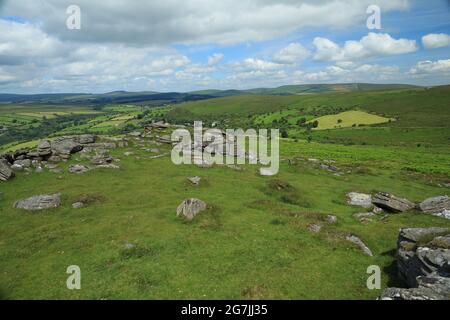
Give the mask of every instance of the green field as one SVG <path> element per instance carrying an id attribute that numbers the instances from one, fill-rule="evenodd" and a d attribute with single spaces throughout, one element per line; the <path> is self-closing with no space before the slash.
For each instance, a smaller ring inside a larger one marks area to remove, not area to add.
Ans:
<path id="1" fill-rule="evenodd" d="M 390 119 L 360 111 L 347 111 L 338 114 L 332 115 L 323 116 L 312 120 L 309 122 L 318 121 L 318 125 L 317 129 L 319 130 L 334 129 L 338 128 L 355 127 L 362 125 L 369 125 L 387 123 L 393 120 Z"/>

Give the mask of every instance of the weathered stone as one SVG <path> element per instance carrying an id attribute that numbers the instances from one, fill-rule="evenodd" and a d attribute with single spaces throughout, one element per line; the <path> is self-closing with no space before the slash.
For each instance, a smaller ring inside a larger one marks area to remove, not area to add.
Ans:
<path id="1" fill-rule="evenodd" d="M 346 240 L 356 245 L 367 255 L 372 257 L 373 255 L 373 253 L 371 251 L 363 241 L 359 238 L 353 235 L 348 235 L 347 237 L 346 235 Z"/>
<path id="2" fill-rule="evenodd" d="M 380 192 L 373 197 L 372 202 L 374 205 L 390 212 L 397 213 L 407 211 L 413 209 L 416 205 L 410 201 L 406 199 L 400 198 L 388 193 Z"/>
<path id="3" fill-rule="evenodd" d="M 136 132 L 132 132 L 128 133 L 129 136 L 136 137 L 141 137 L 142 135 L 142 133 L 140 132 L 134 131 Z"/>
<path id="4" fill-rule="evenodd" d="M 199 184 L 201 180 L 201 178 L 197 176 L 193 176 L 195 177 L 189 177 L 187 178 L 189 182 L 190 182 L 194 185 L 199 185 Z"/>
<path id="5" fill-rule="evenodd" d="M 398 240 L 398 245 L 397 262 L 400 275 L 410 287 L 417 287 L 417 276 L 434 276 L 434 275 L 450 277 L 450 250 L 445 247 L 446 241 L 440 241 L 442 237 L 446 237 L 450 235 L 450 229 L 442 228 L 411 228 L 407 229 L 401 229 Z M 443 248 L 438 245 L 443 243 Z"/>
<path id="6" fill-rule="evenodd" d="M 99 150 L 95 153 L 97 154 L 91 159 L 91 163 L 97 165 L 102 165 L 112 163 L 114 160 L 114 158 L 110 156 L 107 150 Z"/>
<path id="7" fill-rule="evenodd" d="M 81 202 L 76 202 L 72 204 L 72 208 L 77 209 L 79 209 L 83 207 L 85 205 Z"/>
<path id="8" fill-rule="evenodd" d="M 10 169 L 15 172 L 19 172 L 24 170 L 24 167 L 18 164 L 15 164 L 11 165 Z"/>
<path id="9" fill-rule="evenodd" d="M 450 278 L 440 277 L 436 277 L 432 276 L 430 277 L 420 277 L 417 279 L 418 283 L 418 287 L 416 288 L 402 289 L 404 288 L 386 288 L 383 292 L 379 299 L 382 300 L 450 300 Z"/>
<path id="10" fill-rule="evenodd" d="M 437 196 L 439 197 L 430 198 L 425 200 L 421 203 L 418 205 L 418 209 L 426 213 L 432 214 L 433 215 L 450 219 L 450 198 L 447 196 Z"/>
<path id="11" fill-rule="evenodd" d="M 337 223 L 338 219 L 337 216 L 333 215 L 327 215 L 326 220 L 328 223 L 333 224 Z"/>
<path id="12" fill-rule="evenodd" d="M 14 177 L 15 175 L 13 171 L 10 167 L 8 163 L 5 159 L 0 159 L 0 180 L 2 181 L 6 181 Z"/>
<path id="13" fill-rule="evenodd" d="M 71 173 L 78 174 L 82 174 L 90 170 L 89 168 L 83 165 L 79 165 L 77 164 L 75 165 L 71 165 L 69 168 L 69 172 Z"/>
<path id="14" fill-rule="evenodd" d="M 317 224 L 311 224 L 308 226 L 308 230 L 314 233 L 317 233 L 321 231 L 322 227 L 321 225 Z"/>
<path id="15" fill-rule="evenodd" d="M 165 136 L 157 137 L 157 141 L 161 143 L 170 144 L 172 144 L 171 136 L 167 135 L 163 135 Z"/>
<path id="16" fill-rule="evenodd" d="M 23 160 L 18 160 L 14 161 L 13 165 L 19 165 L 23 167 L 24 168 L 32 167 L 31 166 L 31 160 L 29 159 L 25 159 Z"/>
<path id="17" fill-rule="evenodd" d="M 16 208 L 30 211 L 34 211 L 59 207 L 61 204 L 60 196 L 62 195 L 58 193 L 56 194 L 51 194 L 34 196 L 30 198 L 24 199 L 18 201 L 14 204 L 14 208 Z"/>
<path id="18" fill-rule="evenodd" d="M 81 135 L 76 138 L 76 141 L 81 144 L 91 144 L 96 142 L 96 136 L 94 135 L 88 134 L 84 134 L 86 135 Z"/>
<path id="19" fill-rule="evenodd" d="M 50 162 L 60 162 L 64 160 L 59 156 L 53 155 L 49 157 L 48 160 Z"/>
<path id="20" fill-rule="evenodd" d="M 350 205 L 356 206 L 360 206 L 366 208 L 371 208 L 372 206 L 372 196 L 369 194 L 359 193 L 355 192 L 351 192 L 347 194 L 347 199 L 348 197 L 347 203 Z"/>
<path id="21" fill-rule="evenodd" d="M 259 170 L 259 174 L 262 176 L 274 176 L 276 174 L 273 169 L 269 168 L 260 168 Z"/>
<path id="22" fill-rule="evenodd" d="M 53 154 L 60 155 L 61 157 L 68 156 L 69 156 L 74 153 L 81 151 L 84 147 L 82 145 L 71 138 L 64 137 L 55 140 L 51 142 L 51 146 Z"/>
<path id="23" fill-rule="evenodd" d="M 37 155 L 40 156 L 48 156 L 52 154 L 51 142 L 48 140 L 43 140 L 38 144 L 37 151 Z"/>
<path id="24" fill-rule="evenodd" d="M 182 202 L 177 208 L 177 216 L 182 217 L 188 220 L 190 220 L 194 219 L 196 215 L 205 210 L 206 210 L 207 206 L 206 203 L 201 200 L 193 198 L 189 199 L 187 199 Z"/>

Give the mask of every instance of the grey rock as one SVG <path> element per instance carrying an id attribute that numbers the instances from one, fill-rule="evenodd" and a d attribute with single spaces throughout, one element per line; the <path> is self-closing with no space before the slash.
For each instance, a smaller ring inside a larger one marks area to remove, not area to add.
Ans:
<path id="1" fill-rule="evenodd" d="M 450 229 L 442 228 L 410 228 L 400 230 L 397 246 L 398 247 L 397 258 L 397 263 L 400 277 L 411 287 L 417 287 L 417 277 L 422 276 L 439 276 L 450 277 L 450 249 L 446 248 L 446 243 L 445 239 L 450 235 Z M 444 238 L 444 241 L 439 241 Z"/>
<path id="2" fill-rule="evenodd" d="M 372 251 L 368 248 L 368 246 L 359 238 L 353 235 L 347 235 L 346 238 L 346 240 L 354 244 L 360 248 L 365 254 L 372 257 L 373 255 Z"/>
<path id="3" fill-rule="evenodd" d="M 15 172 L 19 172 L 24 170 L 24 167 L 18 164 L 14 164 L 9 168 Z"/>
<path id="4" fill-rule="evenodd" d="M 402 288 L 386 288 L 383 292 L 379 299 L 380 300 L 450 300 L 450 278 L 440 277 L 436 277 L 432 276 L 430 277 L 419 277 L 417 280 L 419 285 L 415 288 L 404 289 Z"/>
<path id="5" fill-rule="evenodd" d="M 199 185 L 199 184 L 201 180 L 201 178 L 197 176 L 193 176 L 195 177 L 189 177 L 187 178 L 189 182 L 190 182 L 194 185 Z"/>
<path id="6" fill-rule="evenodd" d="M 322 227 L 321 225 L 317 224 L 311 224 L 308 226 L 308 230 L 314 233 L 317 233 L 321 231 Z"/>
<path id="7" fill-rule="evenodd" d="M 32 167 L 31 166 L 31 160 L 29 159 L 26 159 L 22 160 L 18 160 L 14 161 L 15 166 L 16 165 L 19 165 L 23 167 L 24 168 Z"/>
<path id="8" fill-rule="evenodd" d="M 404 212 L 413 209 L 416 205 L 410 201 L 406 199 L 400 198 L 388 193 L 380 192 L 375 195 L 372 200 L 372 203 L 376 206 L 385 210 L 395 213 Z"/>
<path id="9" fill-rule="evenodd" d="M 1 159 L 0 162 L 0 180 L 3 181 L 7 181 L 15 176 L 14 172 L 13 171 L 10 167 L 8 162 L 4 159 Z"/>
<path id="10" fill-rule="evenodd" d="M 59 155 L 64 158 L 64 156 L 69 156 L 74 153 L 81 151 L 84 147 L 82 145 L 71 138 L 63 137 L 64 138 L 59 138 L 51 142 L 51 146 L 53 154 Z"/>
<path id="11" fill-rule="evenodd" d="M 90 170 L 89 169 L 89 168 L 83 165 L 81 165 L 75 164 L 77 165 L 71 165 L 69 168 L 69 172 L 71 173 L 78 174 L 82 174 Z"/>
<path id="12" fill-rule="evenodd" d="M 96 136 L 94 135 L 88 134 L 84 134 L 86 135 L 81 135 L 79 136 L 75 139 L 78 143 L 83 144 L 91 144 L 96 142 Z"/>
<path id="13" fill-rule="evenodd" d="M 83 207 L 85 205 L 81 202 L 76 202 L 72 204 L 72 208 L 77 209 L 79 209 Z"/>
<path id="14" fill-rule="evenodd" d="M 337 223 L 338 221 L 338 220 L 337 216 L 333 215 L 327 215 L 326 220 L 328 223 L 333 224 Z"/>
<path id="15" fill-rule="evenodd" d="M 14 204 L 14 208 L 22 209 L 29 211 L 34 211 L 59 207 L 61 204 L 61 199 L 60 201 L 61 193 L 51 194 L 34 196 L 30 198 L 24 199 L 18 201 Z"/>
<path id="16" fill-rule="evenodd" d="M 372 203 L 372 196 L 369 194 L 360 193 L 356 192 L 351 192 L 347 194 L 347 203 L 350 205 L 356 206 L 360 206 L 366 208 L 370 208 L 373 206 Z"/>
<path id="17" fill-rule="evenodd" d="M 37 151 L 37 155 L 40 156 L 48 156 L 52 154 L 51 142 L 48 140 L 43 140 L 38 144 Z"/>
<path id="18" fill-rule="evenodd" d="M 201 200 L 193 198 L 191 198 L 183 201 L 177 208 L 177 215 L 178 217 L 182 217 L 188 220 L 190 220 L 194 219 L 196 215 L 205 210 L 206 210 L 207 206 L 205 202 Z"/>
<path id="19" fill-rule="evenodd" d="M 375 213 L 371 212 L 367 212 L 365 213 L 361 213 L 353 214 L 353 218 L 354 217 L 359 219 L 360 218 L 366 218 L 375 217 L 376 215 Z"/>
<path id="20" fill-rule="evenodd" d="M 418 209 L 422 211 L 423 212 L 442 217 L 449 219 L 450 219 L 450 198 L 447 196 L 437 196 L 439 197 L 435 197 L 424 200 L 423 202 L 418 205 Z"/>

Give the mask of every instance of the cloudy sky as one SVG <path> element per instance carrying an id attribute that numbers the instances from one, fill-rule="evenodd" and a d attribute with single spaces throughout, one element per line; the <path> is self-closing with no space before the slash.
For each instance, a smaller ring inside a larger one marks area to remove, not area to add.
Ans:
<path id="1" fill-rule="evenodd" d="M 406 83 L 427 85 L 450 84 L 450 1 L 444 0 L 251 0 L 166 0 L 162 1 L 122 0 L 95 1 L 89 0 L 0 0 L 0 93 L 84 92 L 105 92 L 117 90 L 140 91 L 186 91 L 210 88 L 221 89 L 242 89 L 258 87 L 271 87 L 288 84 L 361 82 L 380 83 Z M 369 16 L 366 11 L 371 4 L 381 7 L 381 29 L 368 29 L 366 21 Z M 67 28 L 67 7 L 77 5 L 81 10 L 81 26 L 80 30 Z"/>

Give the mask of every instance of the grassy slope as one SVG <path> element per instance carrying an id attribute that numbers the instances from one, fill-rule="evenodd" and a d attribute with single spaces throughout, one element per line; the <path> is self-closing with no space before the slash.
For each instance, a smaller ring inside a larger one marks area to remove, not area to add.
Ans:
<path id="1" fill-rule="evenodd" d="M 412 177 L 403 167 L 427 164 L 428 170 L 434 166 L 447 173 L 450 169 L 444 159 L 449 157 L 448 151 L 438 150 L 423 154 L 414 149 L 349 147 L 282 141 L 282 158 L 299 156 L 338 159 L 338 166 L 365 166 L 365 172 L 338 177 L 300 161 L 290 167 L 284 161 L 276 178 L 259 177 L 254 166 L 247 166 L 243 173 L 220 167 L 208 169 L 173 165 L 168 158 L 150 160 L 147 153 L 131 147 L 113 152 L 122 159 L 120 171 L 93 171 L 83 175 L 62 174 L 62 179 L 51 173 L 20 175 L 16 179 L 2 185 L 3 199 L 0 203 L 0 298 L 129 298 L 143 299 L 162 298 L 222 298 L 237 299 L 241 298 L 374 299 L 380 292 L 366 290 L 366 267 L 375 264 L 383 269 L 382 286 L 398 285 L 391 253 L 395 248 L 399 227 L 430 226 L 450 226 L 450 221 L 417 213 L 390 215 L 388 219 L 363 225 L 352 218 L 352 213 L 365 211 L 345 204 L 345 194 L 350 191 L 370 192 L 384 190 L 418 201 L 426 197 L 449 192 L 429 182 L 434 177 L 429 174 Z M 58 209 L 34 214 L 12 209 L 12 203 L 17 199 L 45 192 L 63 192 L 63 206 Z M 175 216 L 176 206 L 186 197 L 199 197 L 213 207 L 192 222 L 184 222 Z M 80 265 L 82 272 L 82 291 L 70 291 L 65 288 L 66 267 L 73 264 Z M 341 238 L 350 231 L 365 240 L 375 254 L 374 258 L 367 257 Z M 339 224 L 325 227 L 321 233 L 313 234 L 306 229 L 309 224 L 319 222 L 327 213 L 339 216 Z M 289 182 L 295 189 L 286 203 L 283 193 L 269 188 L 268 183 L 274 179 Z M 89 194 L 104 199 L 81 209 L 75 210 L 70 207 L 80 194 Z M 185 177 L 199 175 L 204 179 L 198 189 L 189 185 Z M 127 255 L 123 251 L 124 242 L 137 243 L 139 249 Z M 141 158 L 122 156 L 128 149 Z M 241 181 L 240 187 L 236 189 L 236 181 Z"/>

